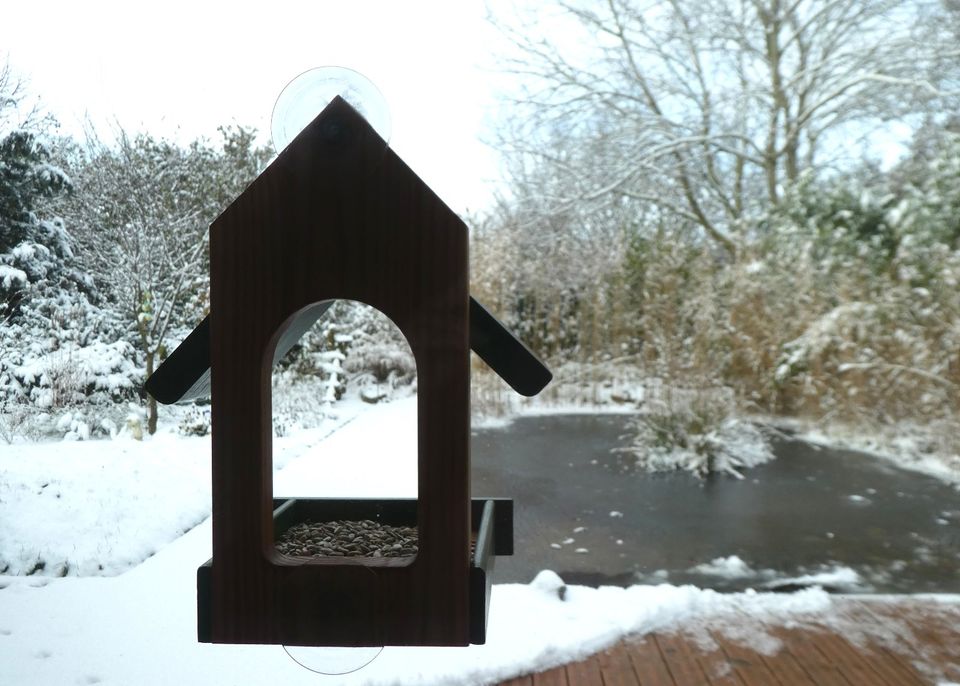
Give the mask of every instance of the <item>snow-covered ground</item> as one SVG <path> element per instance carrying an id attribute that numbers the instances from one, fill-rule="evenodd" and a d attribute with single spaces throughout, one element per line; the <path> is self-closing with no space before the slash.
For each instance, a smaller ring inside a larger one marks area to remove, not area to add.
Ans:
<path id="1" fill-rule="evenodd" d="M 216 646 L 196 643 L 196 568 L 210 557 L 208 439 L 178 437 L 168 432 L 141 442 L 123 440 L 5 446 L 0 454 L 0 553 L 11 567 L 0 578 L 0 684 L 316 684 L 319 676 L 298 666 L 279 646 Z M 553 572 L 543 572 L 530 584 L 496 585 L 492 593 L 488 645 L 460 649 L 388 648 L 369 666 L 334 681 L 341 684 L 483 684 L 568 662 L 608 646 L 627 635 L 708 625 L 714 630 L 738 637 L 738 618 L 745 612 L 775 626 L 829 618 L 833 598 L 818 588 L 791 594 L 757 593 L 722 594 L 689 586 L 567 587 Z M 279 495 L 410 496 L 416 493 L 415 397 L 373 407 L 347 405 L 327 425 L 275 441 L 275 492 Z M 702 572 L 752 573 L 741 559 L 730 557 L 707 563 Z M 739 637 L 755 648 L 776 651 L 777 638 L 753 634 Z M 45 567 L 26 576 L 39 559 Z"/>
<path id="2" fill-rule="evenodd" d="M 863 452 L 892 462 L 901 468 L 929 475 L 960 488 L 960 454 L 956 453 L 958 444 L 956 439 L 960 426 L 955 424 L 930 427 L 905 423 L 870 432 L 840 424 L 823 427 L 793 422 L 798 438 L 823 447 L 847 449 Z"/>
<path id="3" fill-rule="evenodd" d="M 74 576 L 115 575 L 129 570 L 207 518 L 210 513 L 210 437 L 182 437 L 170 427 L 141 442 L 126 437 L 109 440 L 0 444 L 0 573 L 8 575 Z M 358 403 L 346 403 L 318 428 L 298 431 L 290 437 L 274 438 L 274 469 L 279 470 L 357 416 L 362 409 Z M 277 494 L 286 494 L 280 486 L 290 480 L 285 472 L 276 482 Z"/>

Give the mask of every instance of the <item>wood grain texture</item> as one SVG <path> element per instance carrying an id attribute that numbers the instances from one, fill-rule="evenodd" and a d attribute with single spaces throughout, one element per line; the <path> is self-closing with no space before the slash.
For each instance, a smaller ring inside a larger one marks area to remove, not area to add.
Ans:
<path id="1" fill-rule="evenodd" d="M 532 681 L 533 686 L 569 686 L 565 666 L 561 666 L 556 668 L 539 673 L 534 674 Z"/>
<path id="2" fill-rule="evenodd" d="M 932 664 L 942 666 L 942 674 L 937 675 L 938 680 L 950 682 L 960 682 L 960 604 L 954 603 L 941 604 L 936 602 L 906 611 L 890 603 L 870 603 L 855 601 L 851 604 L 867 616 L 873 616 L 877 622 L 885 622 L 889 630 L 893 631 L 906 649 L 900 657 L 900 668 L 912 669 L 918 664 Z"/>
<path id="3" fill-rule="evenodd" d="M 658 645 L 656 637 L 650 636 L 645 639 L 632 640 L 625 643 L 635 672 L 640 684 L 647 686 L 671 686 L 675 683 Z"/>
<path id="4" fill-rule="evenodd" d="M 470 543 L 469 420 L 468 243 L 466 227 L 390 149 L 355 111 L 338 97 L 211 226 L 211 310 L 210 325 L 213 473 L 213 552 L 210 619 L 213 642 L 301 645 L 465 645 L 469 643 L 469 547 Z M 295 561 L 277 554 L 273 548 L 271 365 L 278 342 L 299 311 L 332 299 L 350 299 L 369 304 L 388 316 L 406 336 L 418 365 L 418 517 L 420 552 L 411 564 L 395 568 Z"/>
<path id="5" fill-rule="evenodd" d="M 675 634 L 662 634 L 655 638 L 656 642 L 674 680 L 678 683 L 687 686 L 710 686 L 707 678 L 688 642 Z"/>
<path id="6" fill-rule="evenodd" d="M 713 639 L 720 645 L 731 665 L 745 686 L 767 686 L 780 683 L 774 673 L 785 674 L 795 686 L 816 686 L 787 653 L 781 653 L 776 656 L 774 666 L 768 666 L 763 656 L 751 649 L 738 643 L 726 641 L 720 633 L 712 632 Z"/>
<path id="7" fill-rule="evenodd" d="M 602 678 L 600 668 L 596 661 L 592 659 L 588 659 L 567 664 L 565 668 L 568 686 L 576 686 L 580 684 L 587 684 L 602 683 Z"/>
<path id="8" fill-rule="evenodd" d="M 960 603 L 908 597 L 893 600 L 836 599 L 821 622 L 809 617 L 791 628 L 775 627 L 746 613 L 736 619 L 735 637 L 725 634 L 722 626 L 703 626 L 688 634 L 682 630 L 625 638 L 619 645 L 565 666 L 568 686 L 689 686 L 696 683 L 739 684 L 746 686 L 851 686 L 864 685 L 931 686 L 956 680 L 951 676 L 960 660 Z M 777 652 L 760 654 L 744 639 L 753 629 L 760 635 L 775 634 L 780 642 Z M 532 682 L 556 676 L 556 668 L 532 677 Z"/>
<path id="9" fill-rule="evenodd" d="M 471 297 L 469 301 L 470 322 L 469 327 L 471 349 L 517 392 L 527 396 L 537 395 L 552 380 L 552 374 L 540 360 L 515 336 L 477 301 Z M 210 323 L 208 314 L 145 382 L 144 389 L 160 403 L 168 404 L 210 396 Z M 298 342 L 300 338 L 329 308 L 333 301 L 326 301 L 313 308 L 302 310 L 295 321 L 286 331 L 275 348 L 274 365 Z"/>
<path id="10" fill-rule="evenodd" d="M 627 648 L 621 643 L 597 654 L 597 658 L 604 686 L 633 686 L 638 683 L 636 674 L 633 668 Z"/>

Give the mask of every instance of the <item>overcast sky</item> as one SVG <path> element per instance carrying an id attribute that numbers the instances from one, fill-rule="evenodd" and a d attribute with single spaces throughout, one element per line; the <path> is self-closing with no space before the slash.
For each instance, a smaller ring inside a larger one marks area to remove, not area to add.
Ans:
<path id="1" fill-rule="evenodd" d="M 7 55 L 15 72 L 29 80 L 30 90 L 70 133 L 80 133 L 86 115 L 101 126 L 114 118 L 125 127 L 186 140 L 201 135 L 216 137 L 216 126 L 232 122 L 254 126 L 269 136 L 271 111 L 278 95 L 289 81 L 309 67 L 343 65 L 365 74 L 384 94 L 392 115 L 392 147 L 455 211 L 478 210 L 487 202 L 498 173 L 497 156 L 481 140 L 489 140 L 490 123 L 497 110 L 495 93 L 504 80 L 492 70 L 504 42 L 486 22 L 486 4 L 483 0 L 426 0 L 349 2 L 265 0 L 256 3 L 171 0 L 150 3 L 93 1 L 5 2 L 0 23 L 0 61 Z"/>

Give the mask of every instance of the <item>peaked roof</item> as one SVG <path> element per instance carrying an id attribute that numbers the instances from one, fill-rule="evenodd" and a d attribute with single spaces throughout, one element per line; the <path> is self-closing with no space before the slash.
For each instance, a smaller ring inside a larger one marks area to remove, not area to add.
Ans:
<path id="1" fill-rule="evenodd" d="M 552 374 L 532 352 L 477 301 L 471 296 L 469 306 L 470 347 L 519 394 L 530 396 L 538 394 L 552 378 Z M 308 136 L 321 136 L 338 164 L 349 165 L 353 162 L 352 154 L 362 157 L 386 152 L 387 145 L 360 115 L 344 100 L 338 96 L 291 143 L 242 195 L 224 210 L 217 222 L 230 213 L 245 194 L 256 192 L 256 186 L 269 178 L 271 170 L 284 166 L 288 156 L 302 154 L 302 141 Z M 207 396 L 210 392 L 210 320 L 208 315 L 146 381 L 145 388 L 158 401 L 166 404 Z M 273 359 L 275 364 L 329 308 L 333 301 L 323 301 L 306 308 L 297 314 L 278 342 Z M 412 176 L 429 192 L 428 188 L 410 171 Z"/>
<path id="2" fill-rule="evenodd" d="M 470 348 L 517 392 L 528 397 L 538 394 L 552 379 L 552 374 L 535 355 L 480 303 L 470 297 Z M 167 358 L 146 381 L 145 388 L 159 403 L 168 404 L 210 396 L 210 324 L 208 315 Z M 282 335 L 274 354 L 273 365 L 278 362 L 310 327 L 324 315 L 333 301 L 324 301 L 302 311 Z"/>

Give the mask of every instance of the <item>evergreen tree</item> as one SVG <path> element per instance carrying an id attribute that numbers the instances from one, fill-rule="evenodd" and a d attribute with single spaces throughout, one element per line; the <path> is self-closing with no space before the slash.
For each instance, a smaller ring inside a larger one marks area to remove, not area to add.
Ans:
<path id="1" fill-rule="evenodd" d="M 63 171 L 50 163 L 50 153 L 33 133 L 17 129 L 0 141 L 0 317 L 9 323 L 22 314 L 22 305 L 29 292 L 71 285 L 84 287 L 84 280 L 68 266 L 73 256 L 68 236 L 61 219 L 41 220 L 36 213 L 39 202 L 70 189 L 70 181 Z"/>

